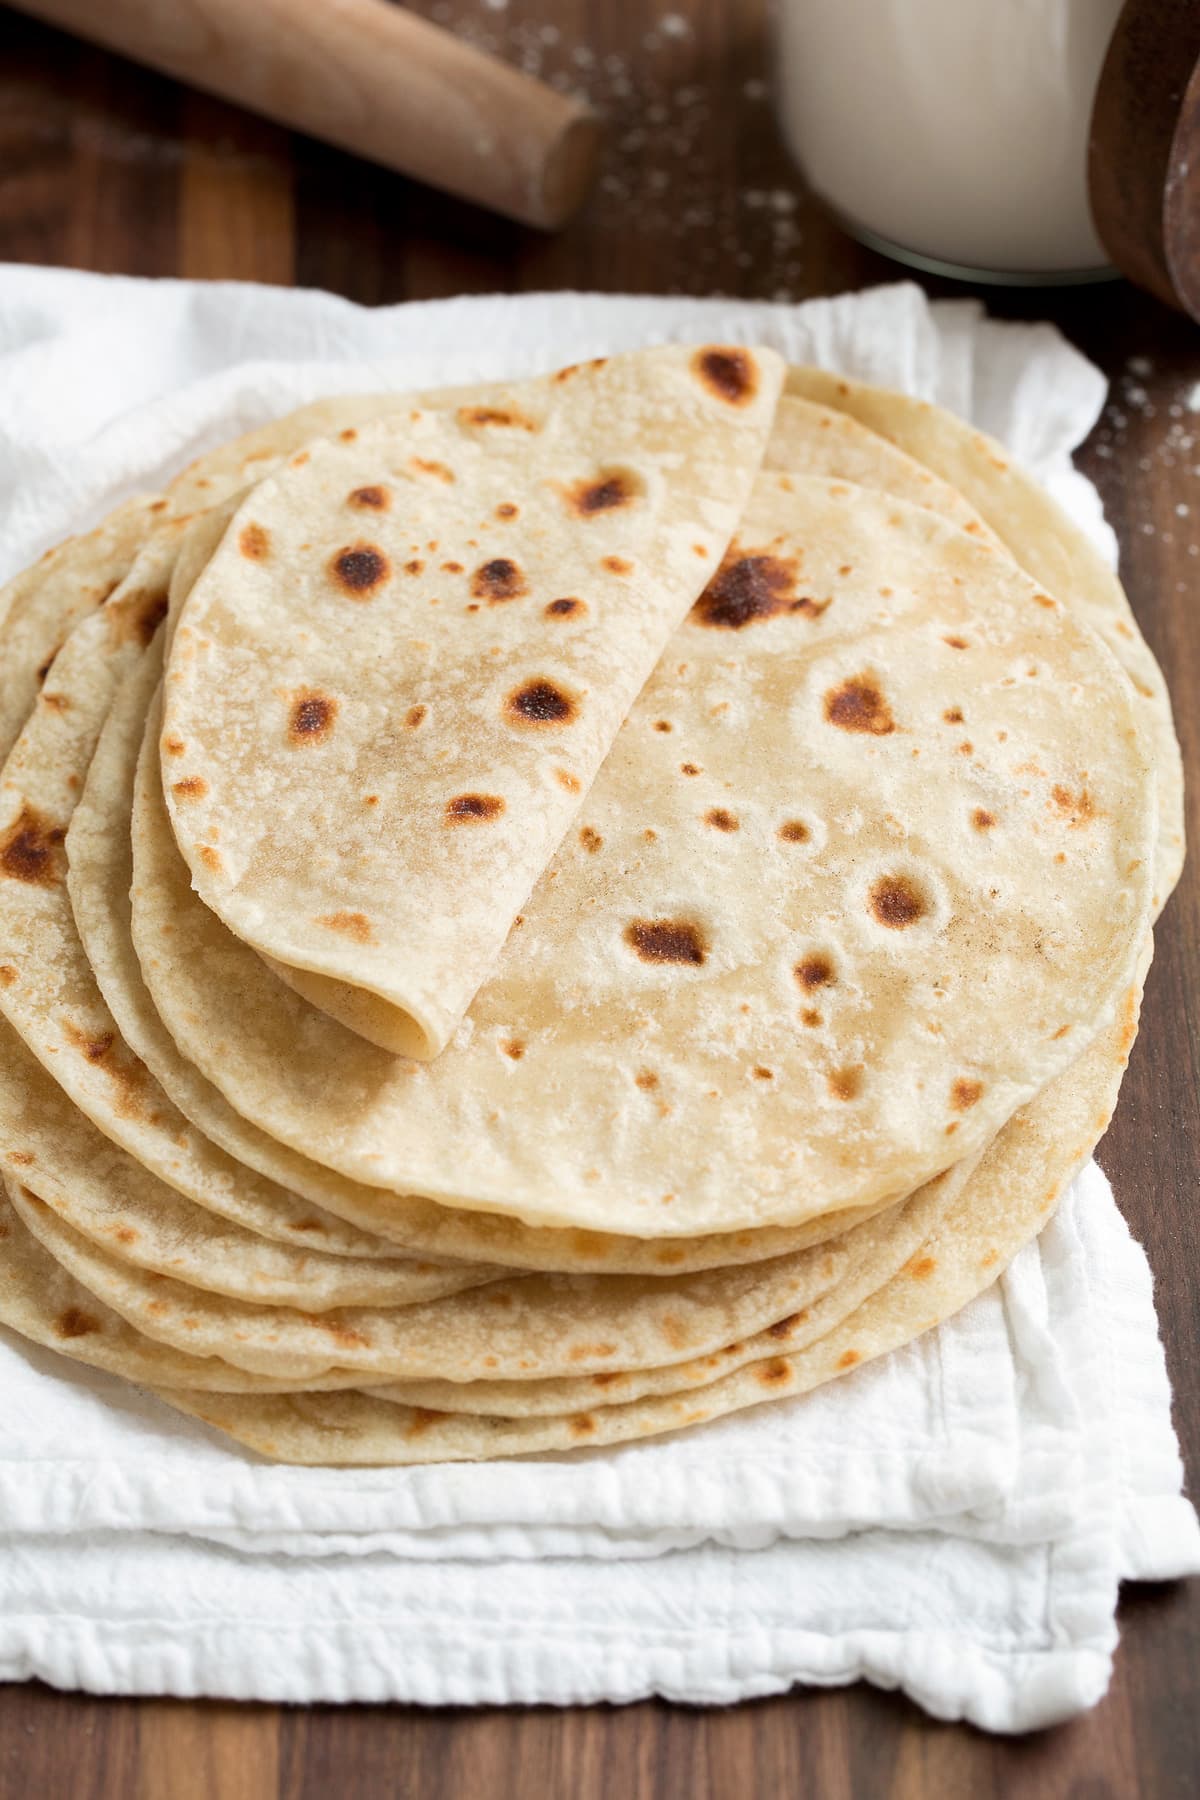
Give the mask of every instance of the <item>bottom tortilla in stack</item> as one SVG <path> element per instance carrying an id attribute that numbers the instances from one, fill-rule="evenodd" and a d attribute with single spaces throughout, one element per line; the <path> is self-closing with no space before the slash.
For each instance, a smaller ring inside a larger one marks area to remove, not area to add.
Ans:
<path id="1" fill-rule="evenodd" d="M 753 1224 L 737 1202 L 704 1212 L 705 1229 L 637 1236 L 605 1230 L 597 1212 L 563 1223 L 455 1204 L 382 1189 L 316 1159 L 323 1142 L 279 1127 L 269 1087 L 287 1083 L 287 1064 L 260 1057 L 262 1088 L 238 1086 L 243 1023 L 272 1049 L 270 1018 L 304 1020 L 306 1005 L 204 911 L 170 867 L 170 833 L 142 832 L 133 918 L 123 898 L 134 753 L 156 674 L 152 642 L 131 655 L 66 845 L 67 877 L 35 898 L 39 942 L 17 938 L 22 996 L 12 1012 L 42 1063 L 58 1075 L 67 1006 L 82 1042 L 63 1091 L 15 1042 L 0 1080 L 0 1142 L 11 1205 L 0 1224 L 0 1317 L 31 1338 L 136 1381 L 265 1455 L 303 1463 L 397 1463 L 508 1456 L 631 1441 L 688 1425 L 826 1382 L 935 1325 L 988 1285 L 1037 1230 L 1106 1125 L 1135 1029 L 1149 895 L 1131 874 L 1111 889 L 1121 942 L 1084 1005 L 1070 995 L 1074 1061 L 1063 1050 L 1044 1086 L 1015 1110 L 992 1112 L 997 1130 L 912 1192 L 868 1186 L 864 1204 L 802 1205 L 784 1222 Z M 794 495 L 799 515 L 884 530 L 879 504 L 860 484 L 932 508 L 985 543 L 990 535 L 963 496 L 853 421 L 839 423 L 825 407 L 783 403 L 773 450 L 777 504 Z M 728 580 L 708 594 L 709 631 L 736 664 L 787 616 L 779 585 Z M 865 683 L 851 670 L 851 745 L 871 753 L 906 728 L 907 689 L 879 654 Z M 1104 795 L 1129 817 L 1111 830 L 1114 853 L 1139 840 L 1153 853 L 1153 791 L 1131 750 L 1114 758 Z M 334 1104 L 342 1071 L 365 1053 L 350 1034 L 313 1012 L 302 1033 L 325 1047 Z M 892 530 L 921 537 L 986 584 L 989 555 L 954 547 L 958 532 L 910 524 L 903 504 Z M 851 979 L 838 960 L 793 998 L 795 1016 L 831 1003 Z M 57 815 L 69 818 L 88 768 L 83 736 L 58 770 Z M 86 644 L 74 679 L 50 688 L 94 713 L 93 743 L 108 706 L 93 691 Z M 736 822 L 706 824 L 709 857 L 750 831 L 741 800 L 707 808 Z M 759 526 L 743 550 L 779 560 L 812 546 Z M 806 825 L 790 842 L 813 856 L 824 847 L 806 793 L 785 823 Z M 685 751 L 689 685 L 680 678 L 671 693 L 672 751 Z M 977 1101 L 964 1088 L 945 1158 L 968 1135 Z M 1073 850 L 1092 819 L 1054 821 L 1050 842 Z M 814 625 L 833 599 L 805 584 L 799 620 Z M 63 749 L 44 733 L 25 742 L 43 773 Z M 820 475 L 843 488 L 819 513 L 805 483 Z M 747 1073 L 765 1090 L 787 1070 L 777 1057 Z M 670 1107 L 667 1082 L 639 1088 L 648 1106 Z M 142 807 L 152 802 L 151 729 L 143 762 Z M 140 1069 L 132 1118 L 128 1086 L 112 1070 Z M 216 948 L 198 964 L 170 939 Z M 633 712 L 663 715 L 651 686 Z M 487 1028 L 487 985 L 472 1016 Z M 942 762 L 938 776 L 952 793 L 956 768 Z M 140 964 L 130 936 L 141 904 Z M 768 748 L 760 788 L 778 775 Z M 840 1056 L 833 1077 L 860 1066 Z M 576 1272 L 521 1276 L 523 1267 Z M 756 735 L 753 707 L 739 728 Z"/>

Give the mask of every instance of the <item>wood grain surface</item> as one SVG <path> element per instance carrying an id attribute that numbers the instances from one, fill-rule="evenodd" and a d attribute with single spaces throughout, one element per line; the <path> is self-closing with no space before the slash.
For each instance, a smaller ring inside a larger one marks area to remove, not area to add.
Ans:
<path id="1" fill-rule="evenodd" d="M 175 275 L 321 286 L 370 305 L 459 293 L 569 288 L 801 299 L 896 278 L 898 270 L 832 229 L 804 194 L 773 127 L 759 0 L 508 0 L 438 0 L 416 9 L 595 102 L 608 116 L 608 153 L 597 191 L 579 219 L 557 238 L 527 232 L 264 123 L 0 9 L 0 258 L 151 276 Z M 1032 1795 L 1184 1800 L 1200 1790 L 1200 1584 L 1127 1591 L 1121 1607 L 1122 1642 L 1111 1692 L 1089 1717 L 1022 1741 L 1001 1741 L 930 1721 L 905 1701 L 865 1689 L 809 1693 L 712 1712 L 651 1703 L 619 1709 L 454 1712 L 372 1707 L 296 1709 L 62 1695 L 38 1686 L 0 1688 L 0 1800 L 67 1795 L 73 1800 L 363 1800 L 393 1794 L 440 1800 L 477 1795 L 689 1800 L 758 1795 L 794 1800 Z M 1113 379 L 1111 401 L 1080 458 L 1121 538 L 1123 575 L 1146 633 L 1170 678 L 1191 779 L 1190 836 L 1200 844 L 1200 419 L 1200 331 L 1125 285 L 985 295 L 997 313 L 1055 320 Z M 1140 1033 L 1116 1120 L 1099 1151 L 1128 1219 L 1149 1253 L 1193 1493 L 1200 1452 L 1200 1134 L 1198 1130 L 1200 859 L 1194 858 L 1162 922 Z"/>

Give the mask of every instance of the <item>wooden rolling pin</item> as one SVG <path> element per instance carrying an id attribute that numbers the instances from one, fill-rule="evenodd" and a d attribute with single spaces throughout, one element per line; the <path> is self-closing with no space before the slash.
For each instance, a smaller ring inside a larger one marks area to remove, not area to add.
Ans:
<path id="1" fill-rule="evenodd" d="M 582 101 L 570 99 L 384 0 L 15 0 L 21 10 L 290 126 L 523 222 L 548 229 L 562 224 L 580 202 L 590 181 L 598 144 L 599 120 Z"/>

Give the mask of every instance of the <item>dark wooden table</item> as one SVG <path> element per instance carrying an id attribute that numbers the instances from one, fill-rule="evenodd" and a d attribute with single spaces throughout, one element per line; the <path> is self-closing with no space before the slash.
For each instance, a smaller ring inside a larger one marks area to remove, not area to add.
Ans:
<path id="1" fill-rule="evenodd" d="M 573 288 L 800 299 L 897 278 L 897 268 L 842 237 L 804 196 L 772 124 L 759 0 L 675 0 L 660 13 L 630 0 L 510 0 L 509 5 L 426 0 L 419 9 L 533 70 L 588 93 L 611 117 L 609 158 L 589 208 L 558 238 L 533 235 L 289 134 L 0 10 L 0 258 L 142 275 L 240 279 L 327 288 L 369 305 L 468 292 Z M 1121 1608 L 1122 1643 L 1111 1693 L 1090 1717 L 1019 1742 L 932 1723 L 905 1701 L 859 1687 L 704 1712 L 652 1703 L 619 1709 L 466 1712 L 100 1700 L 32 1687 L 0 1689 L 0 1800 L 67 1795 L 73 1800 L 270 1800 L 375 1800 L 379 1796 L 663 1796 L 788 1795 L 793 1800 L 1015 1793 L 1158 1800 L 1200 1792 L 1200 1584 L 1128 1592 Z M 1112 401 L 1079 461 L 1099 487 L 1122 542 L 1123 574 L 1144 628 L 1171 681 L 1192 782 L 1191 837 L 1200 838 L 1200 416 L 1187 403 L 1200 374 L 1200 330 L 1124 286 L 985 294 L 998 313 L 1055 319 L 1112 377 Z M 1193 1493 L 1200 1454 L 1200 1280 L 1197 975 L 1200 952 L 1200 864 L 1193 862 L 1161 925 L 1138 1045 L 1101 1159 L 1151 1260 Z"/>

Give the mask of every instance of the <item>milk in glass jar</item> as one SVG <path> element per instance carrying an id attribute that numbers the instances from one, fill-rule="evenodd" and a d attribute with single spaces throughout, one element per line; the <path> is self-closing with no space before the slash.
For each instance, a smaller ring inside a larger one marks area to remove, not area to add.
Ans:
<path id="1" fill-rule="evenodd" d="M 1088 199 L 1088 145 L 1093 99 L 1122 0 L 774 0 L 775 83 L 781 129 L 812 187 L 851 233 L 894 256 L 935 271 L 1008 281 L 1089 279 L 1109 273 L 1109 259 L 1095 229 Z"/>

